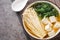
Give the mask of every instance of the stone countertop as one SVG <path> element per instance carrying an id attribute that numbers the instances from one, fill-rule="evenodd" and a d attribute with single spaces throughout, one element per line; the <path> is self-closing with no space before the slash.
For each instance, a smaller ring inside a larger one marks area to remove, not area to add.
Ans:
<path id="1" fill-rule="evenodd" d="M 21 23 L 20 23 L 16 13 L 11 10 L 11 6 L 12 0 L 0 0 L 0 40 L 27 40 L 27 39 L 24 33 Z"/>
<path id="2" fill-rule="evenodd" d="M 21 11 L 17 13 L 13 11 L 12 12 L 11 5 L 11 4 L 13 0 L 0 0 L 0 40 L 38 40 L 36 39 L 35 39 L 28 35 L 24 29 L 22 23 L 21 15 L 26 7 Z M 48 0 L 46 1 L 50 1 L 54 3 L 60 8 L 60 0 Z M 58 35 L 52 39 L 49 40 L 60 40 L 60 32 L 59 35 Z M 29 0 L 26 6 L 35 1 L 38 1 L 36 0 Z"/>

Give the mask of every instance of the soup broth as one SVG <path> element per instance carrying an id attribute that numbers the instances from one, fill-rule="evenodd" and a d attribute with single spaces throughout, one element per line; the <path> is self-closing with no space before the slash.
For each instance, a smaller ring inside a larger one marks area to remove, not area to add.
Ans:
<path id="1" fill-rule="evenodd" d="M 32 7 L 27 8 L 26 12 L 25 15 L 26 13 L 25 18 L 26 16 L 25 21 L 27 22 L 24 22 L 25 25 L 28 31 L 33 35 L 39 38 L 39 37 L 43 38 L 47 38 L 52 36 L 56 34 L 59 29 L 60 28 L 57 28 L 60 26 L 60 17 L 59 13 L 57 9 L 51 5 L 52 4 L 41 2 L 43 3 L 36 3 L 31 6 Z M 27 20 L 28 18 L 28 22 Z M 28 26 L 28 24 L 29 24 L 29 25 Z M 58 27 L 57 26 L 58 24 Z M 44 31 L 44 32 L 43 33 L 43 31 Z"/>
<path id="2" fill-rule="evenodd" d="M 39 19 L 41 21 L 44 17 L 49 18 L 51 16 L 55 16 L 58 22 L 60 22 L 60 17 L 58 11 L 57 12 L 56 8 L 55 8 L 50 4 L 46 3 L 42 2 L 44 3 L 36 3 L 30 7 L 33 7 L 36 12 Z M 56 32 L 59 30 L 57 28 L 53 28 L 52 26 L 52 29 Z M 43 38 L 45 38 L 50 37 L 48 35 Z M 53 23 L 53 27 L 54 25 L 56 23 Z"/>

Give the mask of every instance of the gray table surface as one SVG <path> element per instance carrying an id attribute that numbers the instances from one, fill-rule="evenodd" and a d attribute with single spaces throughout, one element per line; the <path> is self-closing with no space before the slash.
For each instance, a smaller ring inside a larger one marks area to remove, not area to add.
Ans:
<path id="1" fill-rule="evenodd" d="M 19 21 L 18 17 L 17 16 L 16 12 L 13 12 L 11 8 L 11 6 L 12 0 L 0 0 L 0 40 L 27 40 L 27 39 L 25 35 L 22 27 L 20 22 Z"/>
<path id="2" fill-rule="evenodd" d="M 21 11 L 20 12 L 17 12 L 17 13 L 13 11 L 12 11 L 12 9 L 11 9 L 11 4 L 13 0 L 0 0 L 0 40 L 37 40 L 37 39 L 32 38 L 31 36 L 28 35 L 24 29 L 22 24 L 21 14 L 23 13 L 24 10 Z M 60 40 L 60 32 L 59 35 L 56 36 L 57 36 L 50 40 Z M 58 1 L 55 0 L 55 2 L 54 2 L 54 0 L 52 0 L 52 2 L 57 3 L 57 6 L 60 7 L 59 5 L 60 5 L 59 1 L 60 2 L 60 0 Z M 36 1 L 36 0 L 29 0 L 26 6 L 33 2 L 33 1 Z M 51 1 L 51 0 L 50 1 Z"/>

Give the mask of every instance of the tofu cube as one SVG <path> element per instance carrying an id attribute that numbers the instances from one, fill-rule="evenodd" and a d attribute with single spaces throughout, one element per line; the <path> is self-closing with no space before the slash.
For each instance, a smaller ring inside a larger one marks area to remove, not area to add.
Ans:
<path id="1" fill-rule="evenodd" d="M 49 32 L 50 31 L 52 31 L 52 28 L 50 24 L 49 24 L 45 26 L 45 30 Z"/>
<path id="2" fill-rule="evenodd" d="M 50 16 L 52 17 L 49 17 L 50 22 L 53 23 L 57 21 L 55 16 Z"/>
<path id="3" fill-rule="evenodd" d="M 49 18 L 43 18 L 42 21 L 42 23 L 47 24 L 51 22 L 47 19 Z"/>
<path id="4" fill-rule="evenodd" d="M 55 33 L 53 29 L 51 32 L 48 32 L 48 36 L 50 36 L 50 37 L 55 35 Z"/>
<path id="5" fill-rule="evenodd" d="M 54 26 L 54 28 L 60 28 L 60 22 L 56 22 Z"/>

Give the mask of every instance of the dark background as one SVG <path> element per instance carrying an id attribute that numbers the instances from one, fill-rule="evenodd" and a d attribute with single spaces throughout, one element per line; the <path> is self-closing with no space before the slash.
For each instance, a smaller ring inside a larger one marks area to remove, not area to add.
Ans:
<path id="1" fill-rule="evenodd" d="M 35 1 L 38 1 L 38 0 L 33 0 L 29 0 L 27 4 L 23 10 L 19 12 L 16 12 L 12 11 L 11 6 L 11 5 L 14 0 L 0 0 L 0 40 L 38 40 L 36 39 L 35 39 L 28 35 L 24 29 L 22 23 L 22 16 L 21 15 L 26 7 L 31 3 Z M 44 1 L 49 1 L 55 4 L 60 8 L 60 0 L 45 0 Z M 60 40 L 60 32 L 57 36 L 49 40 Z M 40 1 L 43 1 L 43 0 L 39 0 Z"/>

